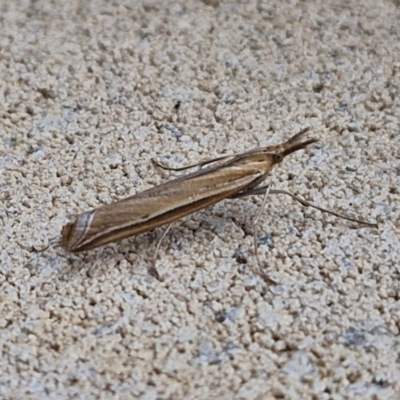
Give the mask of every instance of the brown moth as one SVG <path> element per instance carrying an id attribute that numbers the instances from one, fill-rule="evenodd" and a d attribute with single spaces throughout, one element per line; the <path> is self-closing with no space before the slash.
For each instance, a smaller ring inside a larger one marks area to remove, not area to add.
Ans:
<path id="1" fill-rule="evenodd" d="M 268 146 L 233 155 L 220 157 L 183 168 L 169 168 L 155 163 L 165 169 L 174 170 L 182 170 L 197 166 L 204 167 L 199 170 L 164 183 L 124 199 L 78 215 L 74 221 L 64 226 L 61 233 L 61 247 L 70 252 L 76 253 L 92 249 L 152 230 L 158 227 L 169 224 L 183 217 L 228 198 L 236 198 L 267 193 L 268 186 L 260 186 L 271 170 L 274 165 L 279 163 L 287 156 L 317 141 L 315 138 L 302 141 L 303 136 L 310 128 L 305 128 L 288 140 L 280 145 Z M 286 194 L 305 205 L 318 209 L 349 220 L 373 226 L 374 224 L 344 216 L 311 204 L 285 191 L 279 190 L 269 190 L 269 193 Z"/>

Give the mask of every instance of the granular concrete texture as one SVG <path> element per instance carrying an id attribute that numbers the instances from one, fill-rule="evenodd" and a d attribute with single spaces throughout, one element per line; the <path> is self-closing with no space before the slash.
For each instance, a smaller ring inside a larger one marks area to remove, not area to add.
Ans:
<path id="1" fill-rule="evenodd" d="M 400 399 L 399 286 L 400 264 L 400 5 L 398 1 L 354 0 L 276 1 L 154 1 L 2 0 L 0 4 L 0 222 L 1 226 L 0 313 L 0 399 Z M 156 255 L 160 281 L 147 274 L 162 229 L 78 255 L 67 254 L 56 245 L 62 227 L 72 216 L 151 187 L 180 173 L 161 171 L 153 167 L 151 158 L 176 167 L 281 141 L 308 125 L 320 142 L 291 156 L 273 170 L 267 182 L 327 208 L 378 222 L 378 228 L 369 228 L 304 207 L 285 196 L 271 195 L 258 225 L 259 256 L 268 280 L 259 273 L 253 248 L 252 222 L 262 202 L 261 196 L 227 200 L 173 224 Z"/>

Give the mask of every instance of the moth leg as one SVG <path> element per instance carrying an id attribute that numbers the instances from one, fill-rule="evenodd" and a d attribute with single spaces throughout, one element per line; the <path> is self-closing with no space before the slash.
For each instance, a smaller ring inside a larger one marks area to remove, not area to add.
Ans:
<path id="1" fill-rule="evenodd" d="M 228 197 L 228 198 L 233 199 L 239 198 L 252 195 L 264 195 L 269 186 L 270 185 L 258 186 L 264 181 L 265 181 L 267 174 L 264 174 L 257 179 L 249 186 L 243 191 Z M 253 192 L 256 191 L 258 192 Z"/>
<path id="2" fill-rule="evenodd" d="M 270 190 L 270 186 L 267 186 L 265 191 L 264 189 L 264 194 L 262 204 L 257 213 L 253 221 L 253 240 L 254 250 L 256 258 L 260 273 L 263 273 L 260 260 L 258 254 L 258 242 L 257 244 L 258 239 L 257 224 L 261 215 L 266 204 L 267 198 L 269 194 Z"/>
<path id="3" fill-rule="evenodd" d="M 269 192 L 271 194 L 282 194 L 290 196 L 291 198 L 300 203 L 304 206 L 314 208 L 322 212 L 326 212 L 327 213 L 343 219 L 349 220 L 349 221 L 367 225 L 373 227 L 377 227 L 377 224 L 343 215 L 335 212 L 315 205 L 285 190 L 274 189 Z M 236 194 L 230 198 L 239 198 L 251 195 L 257 195 L 264 194 L 266 189 L 268 188 L 268 185 L 255 188 L 251 188 L 243 192 Z"/>
<path id="4" fill-rule="evenodd" d="M 160 276 L 157 270 L 156 265 L 157 258 L 160 247 L 163 240 L 169 231 L 172 225 L 172 224 L 173 223 L 169 224 L 161 236 L 156 246 L 156 248 L 153 256 L 152 265 L 148 270 L 149 274 L 153 276 L 158 280 L 160 280 Z"/>
<path id="5" fill-rule="evenodd" d="M 270 186 L 268 185 L 267 185 L 263 187 L 264 189 L 264 195 L 262 204 L 256 216 L 253 221 L 253 240 L 254 250 L 258 266 L 260 273 L 265 279 L 268 283 L 275 285 L 278 283 L 272 279 L 267 275 L 262 266 L 258 253 L 258 238 L 257 225 L 262 213 L 264 210 L 268 196 L 271 192 Z"/>
<path id="6" fill-rule="evenodd" d="M 256 183 L 248 188 L 244 191 L 243 191 L 231 196 L 232 199 L 240 198 L 253 195 L 259 195 L 264 194 L 267 189 L 268 189 L 269 185 L 259 186 L 257 188 L 257 183 L 262 183 L 260 182 L 256 182 Z M 276 191 L 274 190 L 270 190 L 270 193 L 274 193 Z"/>

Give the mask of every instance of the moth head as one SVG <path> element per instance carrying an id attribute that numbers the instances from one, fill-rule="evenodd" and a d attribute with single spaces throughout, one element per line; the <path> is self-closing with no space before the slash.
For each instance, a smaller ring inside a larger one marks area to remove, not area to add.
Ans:
<path id="1" fill-rule="evenodd" d="M 284 156 L 282 153 L 273 153 L 272 156 L 273 163 L 275 164 L 279 163 L 283 160 Z"/>

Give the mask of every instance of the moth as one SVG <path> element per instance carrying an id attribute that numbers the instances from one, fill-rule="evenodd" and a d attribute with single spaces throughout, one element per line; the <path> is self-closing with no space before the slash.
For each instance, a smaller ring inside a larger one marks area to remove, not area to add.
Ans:
<path id="1" fill-rule="evenodd" d="M 161 227 L 227 198 L 237 198 L 268 193 L 286 194 L 303 204 L 348 220 L 372 226 L 375 224 L 345 216 L 322 208 L 312 204 L 288 192 L 281 190 L 272 190 L 266 185 L 261 185 L 265 180 L 273 167 L 281 162 L 287 156 L 312 144 L 318 140 L 313 138 L 303 140 L 304 135 L 308 132 L 309 128 L 305 128 L 282 144 L 263 147 L 237 154 L 225 156 L 201 162 L 197 164 L 181 168 L 170 168 L 155 162 L 161 168 L 178 171 L 194 167 L 201 167 L 197 171 L 187 174 L 126 198 L 78 215 L 74 221 L 67 224 L 62 228 L 61 237 L 61 247 L 69 252 L 76 253 L 89 250 Z"/>

